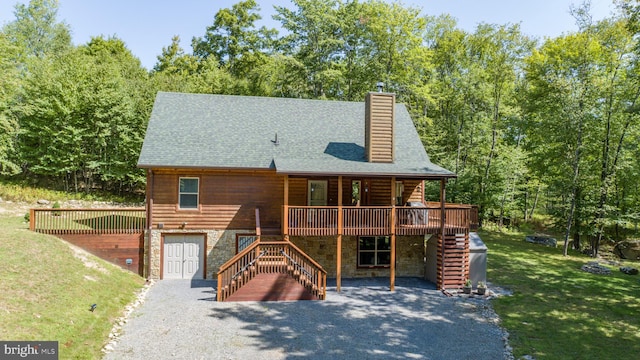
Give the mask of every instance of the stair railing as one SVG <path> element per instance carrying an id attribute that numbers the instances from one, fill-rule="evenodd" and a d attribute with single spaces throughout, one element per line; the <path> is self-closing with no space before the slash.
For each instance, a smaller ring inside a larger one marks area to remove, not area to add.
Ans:
<path id="1" fill-rule="evenodd" d="M 290 242 L 286 241 L 256 241 L 221 266 L 218 273 L 217 296 L 217 301 L 224 301 L 259 274 L 286 274 L 294 279 L 319 299 L 324 300 L 326 295 L 326 271 L 315 261 Z"/>
<path id="2" fill-rule="evenodd" d="M 245 283 L 251 280 L 257 273 L 257 268 L 256 263 L 261 256 L 265 256 L 261 253 L 259 241 L 255 241 L 243 250 L 221 266 L 218 272 L 217 291 L 217 301 L 223 301 L 234 293 Z"/>

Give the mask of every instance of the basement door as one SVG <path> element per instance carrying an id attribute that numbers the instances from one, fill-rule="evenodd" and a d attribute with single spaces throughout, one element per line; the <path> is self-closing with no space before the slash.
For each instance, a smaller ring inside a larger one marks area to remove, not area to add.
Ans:
<path id="1" fill-rule="evenodd" d="M 204 235 L 165 235 L 164 240 L 164 244 L 163 279 L 203 279 L 204 245 Z"/>

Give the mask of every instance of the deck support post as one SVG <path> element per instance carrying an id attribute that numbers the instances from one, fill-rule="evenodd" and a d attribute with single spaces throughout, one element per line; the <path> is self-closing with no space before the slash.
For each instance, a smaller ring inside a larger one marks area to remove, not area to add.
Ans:
<path id="1" fill-rule="evenodd" d="M 35 209 L 33 208 L 30 209 L 29 220 L 29 227 L 30 231 L 35 231 L 35 225 L 36 221 L 35 216 Z"/>
<path id="2" fill-rule="evenodd" d="M 289 193 L 289 176 L 285 174 L 284 183 L 284 197 L 283 202 L 282 231 L 283 237 L 285 241 L 289 241 L 289 235 L 288 231 L 289 217 L 288 205 Z"/>
<path id="3" fill-rule="evenodd" d="M 389 220 L 390 222 L 390 245 L 391 249 L 390 254 L 390 291 L 395 291 L 395 282 L 396 260 L 396 233 L 395 226 L 396 218 L 395 220 L 396 210 L 396 177 L 391 177 L 391 212 Z"/>
<path id="4" fill-rule="evenodd" d="M 146 274 L 143 274 L 147 277 L 151 276 L 152 237 L 153 219 L 153 210 L 154 188 L 154 175 L 152 169 L 147 169 L 147 186 L 146 193 L 147 201 L 146 205 L 147 209 L 146 214 L 146 228 L 148 243 L 148 248 L 144 250 L 148 253 L 142 258 L 146 258 L 147 265 L 145 269 Z"/>
<path id="5" fill-rule="evenodd" d="M 342 251 L 343 218 L 342 200 L 343 194 L 343 177 L 338 175 L 338 217 L 336 247 L 337 247 L 336 252 L 336 291 L 339 292 L 341 291 L 341 273 Z"/>
<path id="6" fill-rule="evenodd" d="M 441 267 L 440 271 L 441 277 L 436 289 L 444 289 L 445 283 L 445 236 L 446 212 L 445 208 L 446 204 L 446 187 L 447 179 L 443 177 L 440 182 L 440 194 L 441 216 L 441 229 L 440 233 L 441 239 L 440 243 L 441 245 Z"/>

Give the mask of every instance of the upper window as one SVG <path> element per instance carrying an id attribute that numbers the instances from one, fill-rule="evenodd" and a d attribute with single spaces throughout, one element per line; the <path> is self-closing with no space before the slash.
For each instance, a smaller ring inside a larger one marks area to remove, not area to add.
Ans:
<path id="1" fill-rule="evenodd" d="M 199 201 L 199 178 L 179 178 L 179 209 L 197 209 Z"/>
<path id="2" fill-rule="evenodd" d="M 360 205 L 361 201 L 361 192 L 362 184 L 360 180 L 352 180 L 351 187 L 351 199 L 352 205 Z"/>
<path id="3" fill-rule="evenodd" d="M 386 267 L 390 265 L 391 261 L 391 246 L 390 237 L 386 236 L 364 236 L 359 238 L 358 249 L 358 267 Z"/>
<path id="4" fill-rule="evenodd" d="M 404 186 L 402 181 L 396 181 L 395 186 L 395 202 L 396 206 L 402 206 L 403 204 L 403 198 Z"/>
<path id="5" fill-rule="evenodd" d="M 308 180 L 308 206 L 327 206 L 327 196 L 328 182 L 325 180 Z"/>

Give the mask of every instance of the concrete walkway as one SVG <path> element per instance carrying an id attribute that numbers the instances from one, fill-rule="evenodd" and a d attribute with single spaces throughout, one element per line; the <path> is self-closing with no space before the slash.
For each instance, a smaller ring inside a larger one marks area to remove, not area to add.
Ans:
<path id="1" fill-rule="evenodd" d="M 505 352 L 503 331 L 496 324 L 497 320 L 487 300 L 458 297 L 446 297 L 431 284 L 422 280 L 398 278 L 395 292 L 388 291 L 388 279 L 369 279 L 343 280 L 342 292 L 336 293 L 335 286 L 329 287 L 326 301 L 258 302 L 219 303 L 215 301 L 215 281 L 203 281 L 163 280 L 156 283 L 148 292 L 146 301 L 132 313 L 114 350 L 106 355 L 105 359 L 389 359 L 502 359 L 511 355 Z"/>

